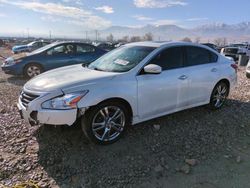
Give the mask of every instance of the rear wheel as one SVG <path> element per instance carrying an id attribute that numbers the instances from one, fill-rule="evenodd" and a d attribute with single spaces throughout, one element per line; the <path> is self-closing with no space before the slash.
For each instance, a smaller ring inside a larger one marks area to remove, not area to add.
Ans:
<path id="1" fill-rule="evenodd" d="M 89 109 L 86 113 L 82 118 L 82 123 L 81 121 L 83 131 L 88 139 L 98 144 L 110 144 L 116 141 L 121 137 L 130 121 L 130 119 L 128 111 L 126 108 L 126 106 L 121 103 L 117 102 L 113 102 L 112 101 L 108 102 L 105 102 L 98 105 Z"/>
<path id="2" fill-rule="evenodd" d="M 213 90 L 210 100 L 210 107 L 215 110 L 221 108 L 224 104 L 225 103 L 229 93 L 229 86 L 224 82 L 219 82 L 215 87 Z"/>
<path id="3" fill-rule="evenodd" d="M 24 71 L 24 75 L 28 78 L 32 78 L 42 73 L 42 67 L 40 65 L 33 63 L 31 64 L 29 64 L 25 67 Z"/>

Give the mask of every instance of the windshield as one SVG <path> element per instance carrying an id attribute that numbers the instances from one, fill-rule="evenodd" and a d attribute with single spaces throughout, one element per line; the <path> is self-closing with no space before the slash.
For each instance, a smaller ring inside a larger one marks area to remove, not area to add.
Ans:
<path id="1" fill-rule="evenodd" d="M 53 44 L 49 44 L 43 47 L 39 48 L 36 50 L 35 50 L 29 54 L 35 54 L 40 53 L 56 45 L 56 43 L 51 43 Z"/>
<path id="2" fill-rule="evenodd" d="M 112 51 L 98 59 L 89 65 L 88 68 L 102 71 L 113 72 L 126 72 L 130 70 L 140 63 L 147 55 L 155 49 L 154 47 L 136 46 L 124 46 Z"/>
<path id="3" fill-rule="evenodd" d="M 35 41 L 33 42 L 31 42 L 26 45 L 31 46 L 36 43 Z"/>

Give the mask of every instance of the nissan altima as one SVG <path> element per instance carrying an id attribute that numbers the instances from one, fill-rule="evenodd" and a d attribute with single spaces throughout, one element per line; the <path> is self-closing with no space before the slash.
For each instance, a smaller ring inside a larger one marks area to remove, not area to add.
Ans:
<path id="1" fill-rule="evenodd" d="M 117 141 L 123 134 L 126 128 L 131 125 L 179 111 L 203 105 L 209 105 L 211 109 L 215 110 L 221 108 L 224 104 L 229 93 L 233 89 L 237 82 L 237 67 L 233 61 L 221 55 L 213 49 L 202 45 L 182 42 L 142 42 L 127 44 L 106 54 L 92 63 L 87 67 L 80 65 L 70 66 L 49 71 L 34 78 L 25 84 L 18 101 L 18 107 L 23 118 L 32 125 L 42 124 L 65 125 L 71 126 L 80 118 L 83 131 L 87 138 L 96 143 L 101 144 L 108 144 Z"/>

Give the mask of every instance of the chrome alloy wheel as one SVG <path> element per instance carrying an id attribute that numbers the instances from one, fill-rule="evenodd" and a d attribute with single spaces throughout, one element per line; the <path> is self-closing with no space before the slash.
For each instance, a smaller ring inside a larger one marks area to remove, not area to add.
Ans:
<path id="1" fill-rule="evenodd" d="M 226 85 L 224 84 L 220 84 L 216 87 L 213 97 L 212 95 L 212 100 L 215 108 L 220 108 L 224 103 L 227 97 L 228 93 L 228 89 Z"/>
<path id="2" fill-rule="evenodd" d="M 125 115 L 124 113 L 119 107 L 115 106 L 106 106 L 97 112 L 93 119 L 92 124 L 92 130 L 94 135 L 98 140 L 103 141 L 111 141 L 118 137 L 124 129 L 126 121 Z"/>
<path id="3" fill-rule="evenodd" d="M 40 67 L 39 67 L 35 65 L 30 65 L 27 69 L 27 75 L 31 78 L 40 74 L 41 74 L 41 70 Z"/>

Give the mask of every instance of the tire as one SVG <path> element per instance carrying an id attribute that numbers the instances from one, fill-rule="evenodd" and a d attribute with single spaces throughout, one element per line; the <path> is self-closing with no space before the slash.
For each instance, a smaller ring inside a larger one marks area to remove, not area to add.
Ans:
<path id="1" fill-rule="evenodd" d="M 43 70 L 41 65 L 35 63 L 31 63 L 27 65 L 26 65 L 24 69 L 24 76 L 28 78 L 32 78 L 42 73 Z"/>
<path id="2" fill-rule="evenodd" d="M 222 82 L 217 83 L 212 92 L 210 99 L 210 101 L 209 105 L 212 110 L 216 110 L 221 108 L 225 103 L 227 99 L 229 92 L 229 88 L 228 84 L 224 83 L 226 82 L 220 81 Z"/>
<path id="3" fill-rule="evenodd" d="M 118 101 L 108 101 L 106 102 L 101 103 L 98 105 L 90 108 L 83 117 L 82 116 L 81 123 L 82 129 L 87 138 L 91 141 L 97 144 L 102 144 L 104 145 L 113 143 L 120 139 L 124 133 L 126 128 L 130 123 L 131 118 L 130 114 L 128 110 L 124 104 Z"/>
<path id="4" fill-rule="evenodd" d="M 246 73 L 246 77 L 249 78 L 250 78 L 250 73 Z"/>

